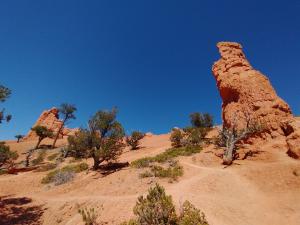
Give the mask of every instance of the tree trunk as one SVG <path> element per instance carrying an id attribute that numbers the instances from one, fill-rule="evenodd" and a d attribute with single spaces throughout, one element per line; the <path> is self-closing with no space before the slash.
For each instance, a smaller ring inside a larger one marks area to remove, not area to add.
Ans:
<path id="1" fill-rule="evenodd" d="M 35 148 L 36 149 L 38 149 L 40 144 L 42 140 L 43 139 L 39 138 L 38 142 Z"/>
<path id="2" fill-rule="evenodd" d="M 95 156 L 97 155 L 93 153 L 92 156 L 94 161 L 93 170 L 95 170 L 99 169 L 99 165 L 105 160 L 103 159 L 100 160 L 99 157 Z"/>
<path id="3" fill-rule="evenodd" d="M 34 150 L 32 149 L 30 150 L 29 150 L 27 154 L 25 163 L 25 167 L 29 167 L 30 163 L 30 159 L 32 154 Z"/>
<path id="4" fill-rule="evenodd" d="M 55 143 L 56 145 L 57 140 L 59 137 L 60 133 L 61 133 L 64 126 L 65 120 L 64 118 L 64 120 L 56 135 L 53 143 L 52 148 L 55 148 Z"/>
<path id="5" fill-rule="evenodd" d="M 93 157 L 94 161 L 93 170 L 97 170 L 99 167 L 99 163 L 100 165 L 99 159 L 97 157 Z"/>
<path id="6" fill-rule="evenodd" d="M 231 165 L 233 161 L 235 147 L 235 143 L 230 143 L 225 152 L 223 156 L 223 164 L 226 165 Z"/>

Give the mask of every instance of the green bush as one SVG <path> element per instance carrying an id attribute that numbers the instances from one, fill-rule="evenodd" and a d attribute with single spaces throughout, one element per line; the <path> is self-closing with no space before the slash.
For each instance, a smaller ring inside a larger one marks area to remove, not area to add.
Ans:
<path id="1" fill-rule="evenodd" d="M 147 197 L 140 196 L 138 199 L 133 211 L 137 218 L 137 223 L 143 225 L 158 225 L 167 224 L 169 225 L 177 223 L 177 218 L 174 205 L 173 206 L 172 197 L 166 195 L 164 188 L 156 184 L 155 188 L 150 188 Z"/>
<path id="2" fill-rule="evenodd" d="M 179 165 L 177 161 L 171 161 L 167 163 L 169 164 L 164 166 L 156 165 L 152 165 L 150 171 L 148 170 L 144 172 L 139 175 L 140 178 L 154 177 L 165 178 L 170 178 L 170 181 L 173 181 L 178 179 L 178 177 L 182 176 L 184 172 L 183 167 Z"/>
<path id="3" fill-rule="evenodd" d="M 133 131 L 131 135 L 132 136 L 126 137 L 126 142 L 130 147 L 131 145 L 131 150 L 135 150 L 139 148 L 139 141 L 144 138 L 145 134 L 141 132 L 137 131 Z"/>
<path id="4" fill-rule="evenodd" d="M 188 201 L 184 202 L 179 215 L 176 214 L 175 207 L 172 200 L 171 196 L 166 195 L 164 188 L 156 184 L 155 187 L 149 189 L 147 197 L 140 196 L 133 210 L 136 217 L 135 219 L 132 219 L 127 222 L 124 222 L 120 225 L 209 225 L 206 219 L 204 214 Z"/>
<path id="5" fill-rule="evenodd" d="M 179 217 L 179 221 L 178 225 L 209 225 L 205 217 L 205 214 L 202 212 L 189 202 L 187 201 L 185 201 L 182 207 L 181 212 Z"/>
<path id="6" fill-rule="evenodd" d="M 151 171 L 155 177 L 164 178 L 169 178 L 172 180 L 177 180 L 178 178 L 179 177 L 183 175 L 184 171 L 182 166 L 180 166 L 177 162 L 172 165 L 168 165 L 167 169 L 161 166 L 155 165 L 151 168 Z"/>
<path id="7" fill-rule="evenodd" d="M 0 168 L 5 165 L 8 164 L 10 164 L 12 161 L 17 159 L 18 157 L 18 156 L 17 152 L 13 151 L 11 151 L 9 146 L 5 145 L 5 142 L 0 142 Z"/>
<path id="8" fill-rule="evenodd" d="M 88 169 L 88 164 L 84 163 L 79 163 L 81 164 L 72 165 L 68 165 L 60 169 L 55 170 L 50 172 L 43 178 L 41 182 L 44 184 L 46 184 L 54 182 L 55 177 L 58 173 L 63 172 L 70 172 L 79 173 Z"/>
<path id="9" fill-rule="evenodd" d="M 173 147 L 178 148 L 183 146 L 183 141 L 185 137 L 185 135 L 183 131 L 179 129 L 175 128 L 174 128 L 171 133 L 170 140 Z"/>

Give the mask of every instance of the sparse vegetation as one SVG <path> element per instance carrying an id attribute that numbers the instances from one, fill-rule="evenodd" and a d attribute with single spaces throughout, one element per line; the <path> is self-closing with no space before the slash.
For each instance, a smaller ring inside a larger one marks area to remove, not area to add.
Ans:
<path id="1" fill-rule="evenodd" d="M 83 221 L 84 221 L 85 225 L 98 225 L 97 221 L 98 215 L 96 213 L 94 208 L 88 208 L 90 209 L 84 208 L 86 209 L 79 209 L 78 212 L 82 217 Z"/>
<path id="2" fill-rule="evenodd" d="M 180 213 L 178 225 L 209 225 L 207 221 L 204 213 L 202 212 L 189 202 L 187 201 L 185 201 L 182 206 Z"/>
<path id="3" fill-rule="evenodd" d="M 43 162 L 46 156 L 46 151 L 45 150 L 41 150 L 39 153 L 37 158 L 33 160 L 32 159 L 32 164 L 35 165 L 37 165 Z"/>
<path id="4" fill-rule="evenodd" d="M 20 135 L 15 135 L 16 140 L 17 138 L 17 143 L 19 143 L 22 138 L 23 140 L 24 136 L 25 135 L 22 135 L 18 134 Z"/>
<path id="5" fill-rule="evenodd" d="M 55 186 L 61 185 L 69 182 L 73 180 L 75 176 L 75 172 L 71 171 L 57 171 L 59 172 L 55 174 L 53 178 L 53 182 Z"/>
<path id="6" fill-rule="evenodd" d="M 59 157 L 60 153 L 54 153 L 50 155 L 47 157 L 47 160 L 52 161 L 58 157 Z"/>
<path id="7" fill-rule="evenodd" d="M 54 141 L 52 145 L 52 148 L 55 148 L 55 143 L 56 145 L 57 140 L 61 134 L 64 127 L 66 123 L 72 119 L 76 119 L 75 115 L 73 114 L 75 113 L 77 109 L 74 105 L 66 103 L 63 103 L 58 109 L 60 115 L 63 117 L 61 126 L 60 127 L 58 131 L 55 136 Z"/>
<path id="8" fill-rule="evenodd" d="M 55 182 L 55 178 L 58 173 L 66 172 L 79 173 L 88 169 L 88 164 L 84 163 L 79 163 L 81 164 L 72 165 L 68 165 L 60 169 L 57 169 L 48 173 L 42 180 L 43 185 L 44 184 L 48 184 L 49 183 Z"/>
<path id="9" fill-rule="evenodd" d="M 135 219 L 131 219 L 130 221 L 122 223 L 122 225 L 209 225 L 205 217 L 204 213 L 197 209 L 190 202 L 186 201 L 183 205 L 180 213 L 178 216 L 176 213 L 175 207 L 171 196 L 166 195 L 164 188 L 157 184 L 156 183 L 155 187 L 149 189 L 148 195 L 146 197 L 140 196 L 138 199 L 133 211 L 136 217 Z"/>
<path id="10" fill-rule="evenodd" d="M 116 120 L 117 111 L 115 108 L 110 111 L 99 111 L 89 120 L 89 129 L 82 129 L 73 136 L 69 137 L 68 140 L 69 143 L 68 154 L 76 158 L 85 157 L 85 158 L 92 157 L 94 161 L 93 169 L 97 170 L 102 162 L 106 161 L 108 162 L 116 160 L 122 152 L 122 151 L 125 146 L 123 142 L 124 130 L 121 124 Z"/>
<path id="11" fill-rule="evenodd" d="M 51 130 L 44 126 L 36 125 L 38 126 L 36 126 L 30 129 L 35 132 L 39 138 L 36 146 L 35 149 L 38 149 L 40 144 L 43 139 L 48 138 L 52 138 L 53 136 L 53 132 Z"/>
<path id="12" fill-rule="evenodd" d="M 10 167 L 14 165 L 14 159 L 15 161 L 18 157 L 18 156 L 17 152 L 13 151 L 11 151 L 9 146 L 5 145 L 5 142 L 0 142 L 0 168 L 4 166 Z"/>
<path id="13" fill-rule="evenodd" d="M 170 161 L 169 163 L 168 161 L 167 167 L 156 165 L 151 166 L 151 171 L 154 177 L 165 178 L 170 178 L 170 181 L 175 181 L 179 178 L 178 177 L 182 176 L 184 171 L 182 166 L 179 165 L 177 161 Z"/>
<path id="14" fill-rule="evenodd" d="M 144 138 L 145 134 L 141 132 L 137 131 L 133 131 L 131 135 L 126 137 L 126 142 L 131 148 L 131 150 L 135 150 L 139 148 L 139 141 Z"/>
<path id="15" fill-rule="evenodd" d="M 200 152 L 201 151 L 201 147 L 195 146 L 188 146 L 186 147 L 176 148 L 172 148 L 167 150 L 164 152 L 153 157 L 146 157 L 133 161 L 131 164 L 132 167 L 139 168 L 149 167 L 151 163 L 157 162 L 159 163 L 163 163 L 168 161 L 179 156 L 189 156 Z"/>
<path id="16" fill-rule="evenodd" d="M 171 142 L 173 147 L 176 148 L 182 147 L 184 145 L 183 141 L 185 137 L 185 133 L 180 129 L 176 128 L 175 127 L 172 131 L 170 139 Z"/>

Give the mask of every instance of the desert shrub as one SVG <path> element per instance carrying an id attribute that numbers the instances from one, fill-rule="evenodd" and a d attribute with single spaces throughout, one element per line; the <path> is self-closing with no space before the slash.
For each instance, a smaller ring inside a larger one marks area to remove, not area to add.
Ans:
<path id="1" fill-rule="evenodd" d="M 185 201 L 182 207 L 179 218 L 179 222 L 178 225 L 209 225 L 207 221 L 204 213 L 202 212 L 189 202 L 187 201 Z"/>
<path id="2" fill-rule="evenodd" d="M 84 163 L 79 163 L 81 164 L 72 165 L 68 165 L 60 169 L 57 169 L 48 173 L 42 180 L 41 182 L 44 184 L 46 184 L 51 183 L 55 181 L 55 177 L 58 173 L 65 172 L 75 173 L 79 173 L 88 169 L 88 164 Z"/>
<path id="3" fill-rule="evenodd" d="M 151 171 L 155 177 L 164 178 L 169 178 L 172 180 L 170 181 L 176 180 L 181 176 L 183 175 L 183 167 L 178 164 L 178 162 L 171 162 L 173 163 L 169 163 L 166 168 L 158 165 L 155 165 L 151 167 Z"/>
<path id="4" fill-rule="evenodd" d="M 39 153 L 37 158 L 33 160 L 32 159 L 32 164 L 35 165 L 37 165 L 43 162 L 46 156 L 46 151 L 45 150 L 41 150 Z"/>
<path id="5" fill-rule="evenodd" d="M 71 171 L 60 171 L 54 175 L 53 180 L 54 185 L 56 185 L 56 186 L 64 184 L 74 179 L 75 175 L 75 172 Z"/>
<path id="6" fill-rule="evenodd" d="M 148 170 L 144 172 L 139 175 L 140 178 L 154 177 L 165 178 L 170 178 L 170 181 L 175 181 L 179 178 L 178 177 L 182 176 L 184 171 L 182 166 L 179 165 L 177 161 L 170 160 L 167 164 L 162 166 L 160 165 L 151 165 L 150 167 L 150 171 Z"/>
<path id="7" fill-rule="evenodd" d="M 81 163 L 73 165 L 68 165 L 62 168 L 61 170 L 64 171 L 69 171 L 73 172 L 78 173 L 82 172 L 88 169 L 89 168 L 88 164 L 83 162 L 84 163 Z"/>
<path id="8" fill-rule="evenodd" d="M 184 131 L 186 135 L 185 138 L 184 142 L 186 146 L 200 146 L 203 142 L 207 134 L 209 129 L 205 128 L 189 127 L 185 128 L 184 127 Z"/>
<path id="9" fill-rule="evenodd" d="M 122 223 L 121 225 L 209 225 L 206 219 L 204 214 L 188 201 L 185 201 L 180 211 L 179 215 L 176 214 L 175 207 L 172 200 L 171 196 L 166 195 L 164 188 L 156 183 L 155 187 L 149 189 L 147 197 L 140 196 L 138 199 L 133 211 L 134 211 L 136 218 L 132 219 L 127 222 Z"/>
<path id="10" fill-rule="evenodd" d="M 11 151 L 9 146 L 5 145 L 5 142 L 0 142 L 0 168 L 5 165 L 9 165 L 13 163 L 13 161 L 17 159 L 18 157 L 18 156 L 17 152 L 13 151 Z"/>
<path id="11" fill-rule="evenodd" d="M 133 167 L 138 168 L 142 168 L 149 167 L 152 162 L 154 162 L 154 157 L 143 157 L 143 158 L 135 160 L 136 161 L 131 162 L 130 166 L 131 165 Z"/>
<path id="12" fill-rule="evenodd" d="M 197 146 L 189 146 L 185 147 L 177 148 L 172 148 L 167 150 L 164 152 L 157 155 L 153 157 L 146 157 L 133 161 L 131 164 L 132 167 L 139 168 L 149 167 L 151 163 L 155 162 L 162 163 L 167 162 L 167 161 L 177 157 L 180 156 L 190 156 L 194 154 L 199 153 L 201 150 L 201 148 Z"/>
<path id="13" fill-rule="evenodd" d="M 141 132 L 137 131 L 133 131 L 131 135 L 132 136 L 127 136 L 126 138 L 126 142 L 130 147 L 131 145 L 131 150 L 135 150 L 138 149 L 139 145 L 139 141 L 144 138 L 145 134 Z"/>
<path id="14" fill-rule="evenodd" d="M 144 172 L 138 175 L 140 176 L 138 177 L 143 178 L 154 177 L 153 173 L 148 170 Z"/>
<path id="15" fill-rule="evenodd" d="M 79 209 L 78 212 L 82 217 L 83 221 L 84 221 L 85 225 L 95 225 L 99 224 L 97 222 L 98 215 L 96 213 L 94 208 L 88 208 L 90 209 L 84 208 L 86 209 Z"/>
<path id="16" fill-rule="evenodd" d="M 78 157 L 92 157 L 94 161 L 93 169 L 97 170 L 102 162 L 108 162 L 116 160 L 120 155 L 122 151 L 125 146 L 123 142 L 124 130 L 121 124 L 116 120 L 116 116 L 117 112 L 115 108 L 111 111 L 98 111 L 89 121 L 89 129 L 82 129 L 73 136 L 68 139 L 69 143 L 69 147 L 68 151 L 71 156 Z"/>
<path id="17" fill-rule="evenodd" d="M 138 224 L 148 225 L 177 224 L 177 218 L 174 205 L 173 206 L 172 197 L 166 195 L 164 188 L 156 184 L 155 187 L 149 189 L 148 195 L 146 197 L 140 196 L 138 199 L 136 204 L 134 208 L 134 213 L 137 217 Z"/>
<path id="18" fill-rule="evenodd" d="M 184 132 L 182 130 L 175 128 L 174 128 L 171 133 L 170 140 L 173 147 L 178 148 L 183 146 L 183 143 L 185 136 Z"/>
<path id="19" fill-rule="evenodd" d="M 52 161 L 58 157 L 59 157 L 60 153 L 54 153 L 50 155 L 47 157 L 47 160 Z"/>

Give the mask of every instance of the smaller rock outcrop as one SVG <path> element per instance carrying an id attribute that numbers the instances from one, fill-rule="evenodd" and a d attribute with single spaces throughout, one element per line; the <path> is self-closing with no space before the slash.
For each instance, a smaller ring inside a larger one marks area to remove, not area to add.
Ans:
<path id="1" fill-rule="evenodd" d="M 36 122 L 33 126 L 33 127 L 38 125 L 47 127 L 47 128 L 51 130 L 55 133 L 57 133 L 62 124 L 62 122 L 59 118 L 59 112 L 57 108 L 51 108 L 53 109 L 43 111 L 42 113 Z M 62 132 L 60 138 L 64 137 L 62 136 L 70 135 L 74 134 L 77 129 L 73 129 L 67 128 L 65 127 Z M 34 132 L 30 130 L 28 134 L 22 139 L 25 140 L 32 140 L 37 138 L 37 136 Z"/>

